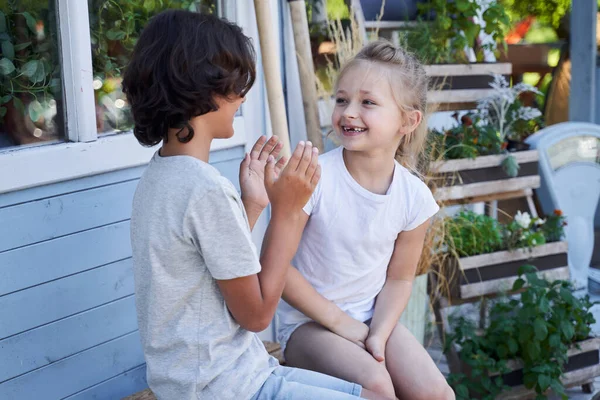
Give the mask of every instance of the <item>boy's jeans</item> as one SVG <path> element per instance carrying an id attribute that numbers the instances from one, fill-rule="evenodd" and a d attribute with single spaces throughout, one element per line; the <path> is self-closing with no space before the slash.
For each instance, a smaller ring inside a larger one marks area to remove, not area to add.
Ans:
<path id="1" fill-rule="evenodd" d="M 319 373 L 307 370 L 279 366 L 273 372 L 254 396 L 251 400 L 314 400 L 318 399 L 339 400 L 347 400 L 356 399 L 360 396 L 362 389 L 360 385 Z"/>

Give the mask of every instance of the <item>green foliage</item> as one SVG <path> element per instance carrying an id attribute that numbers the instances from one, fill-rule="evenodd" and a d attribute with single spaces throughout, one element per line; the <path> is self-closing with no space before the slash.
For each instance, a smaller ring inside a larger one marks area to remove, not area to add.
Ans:
<path id="1" fill-rule="evenodd" d="M 486 23 L 485 32 L 492 36 L 494 43 L 480 45 L 478 38 L 481 27 L 472 20 L 481 12 L 481 5 L 474 1 L 466 0 L 458 0 L 451 2 L 444 0 L 430 0 L 425 3 L 419 4 L 419 16 L 416 26 L 403 32 L 403 37 L 407 47 L 417 54 L 423 62 L 435 64 L 444 63 L 468 63 L 464 50 L 466 46 L 474 49 L 478 59 L 483 59 L 483 50 L 494 50 L 498 43 L 504 44 L 503 38 L 509 24 L 509 20 L 503 6 L 493 2 L 483 13 L 483 19 Z"/>
<path id="2" fill-rule="evenodd" d="M 0 59 L 0 95 L 2 99 L 0 107 L 0 121 L 4 119 L 9 108 L 14 108 L 22 114 L 28 112 L 31 119 L 35 122 L 39 119 L 43 111 L 52 100 L 60 96 L 60 71 L 58 57 L 56 32 L 50 28 L 55 25 L 54 16 L 55 10 L 48 9 L 48 2 L 33 1 L 19 1 L 12 0 L 0 5 L 0 48 L 2 52 Z M 33 105 L 27 111 L 23 102 Z"/>
<path id="3" fill-rule="evenodd" d="M 517 160 L 516 159 L 513 155 L 509 155 L 503 160 L 502 165 L 503 169 L 509 177 L 513 178 L 517 176 L 518 176 L 518 172 L 520 168 L 520 167 Z"/>
<path id="4" fill-rule="evenodd" d="M 530 265 L 523 265 L 519 271 L 519 277 L 513 286 L 513 290 L 524 290 L 519 298 L 503 299 L 493 304 L 490 310 L 489 324 L 482 332 L 477 330 L 472 322 L 463 317 L 451 320 L 453 332 L 447 339 L 447 346 L 458 345 L 460 358 L 471 370 L 470 374 L 451 374 L 448 379 L 457 394 L 457 399 L 467 399 L 476 398 L 493 399 L 507 388 L 500 376 L 508 372 L 507 364 L 508 360 L 520 360 L 523 364 L 523 374 L 525 386 L 535 391 L 540 399 L 545 399 L 548 389 L 566 398 L 560 379 L 563 367 L 567 360 L 567 349 L 574 343 L 585 339 L 590 336 L 591 326 L 595 320 L 590 310 L 593 305 L 588 296 L 577 298 L 572 294 L 573 288 L 569 282 L 560 280 L 552 282 L 539 278 L 534 267 Z"/>
<path id="5" fill-rule="evenodd" d="M 571 0 L 500 0 L 500 4 L 505 7 L 513 21 L 517 21 L 522 20 L 529 16 L 534 16 L 540 23 L 551 26 L 555 29 L 558 29 L 562 19 L 571 8 Z"/>
<path id="6" fill-rule="evenodd" d="M 567 224 L 566 220 L 562 213 L 562 211 L 557 209 L 558 210 L 554 210 L 553 214 L 547 217 L 542 227 L 544 234 L 548 241 L 560 241 L 563 235 L 564 228 Z"/>
<path id="7" fill-rule="evenodd" d="M 463 257 L 521 248 L 530 248 L 547 243 L 561 240 L 563 233 L 564 219 L 558 221 L 554 215 L 545 220 L 538 218 L 533 218 L 527 213 L 517 212 L 513 220 L 506 224 L 502 224 L 494 218 L 464 210 L 455 216 L 446 218 L 445 225 L 444 245 L 447 252 L 458 257 Z"/>
<path id="8" fill-rule="evenodd" d="M 535 88 L 527 84 L 521 83 L 511 87 L 504 77 L 496 74 L 490 86 L 493 90 L 491 95 L 479 101 L 477 110 L 462 116 L 459 122 L 456 113 L 457 125 L 443 132 L 433 130 L 429 138 L 431 150 L 430 154 L 433 159 L 450 159 L 473 158 L 480 156 L 501 154 L 511 149 L 508 144 L 513 143 L 523 145 L 525 139 L 544 126 L 542 115 L 539 109 L 525 105 L 527 100 L 540 92 Z M 517 175 L 519 167 L 515 158 L 509 156 L 504 161 L 502 167 L 509 177 L 513 177 Z"/>
<path id="9" fill-rule="evenodd" d="M 104 0 L 88 0 L 90 12 L 90 20 L 93 69 L 101 78 L 118 77 L 127 63 L 141 31 L 151 17 L 166 9 L 182 9 L 210 13 L 215 13 L 215 1 L 211 0 L 130 0 L 126 1 Z"/>
<path id="10" fill-rule="evenodd" d="M 456 253 L 460 257 L 495 252 L 503 248 L 503 243 L 502 226 L 497 220 L 488 216 L 477 214 L 471 211 L 461 211 L 456 217 L 446 219 L 445 230 L 444 243 L 449 250 Z"/>
<path id="11" fill-rule="evenodd" d="M 461 122 L 456 126 L 443 132 L 433 130 L 429 137 L 433 151 L 432 155 L 433 159 L 451 159 L 472 158 L 485 155 L 500 154 L 503 150 L 503 144 L 496 130 L 491 126 L 485 123 L 478 114 L 467 114 L 461 118 Z"/>

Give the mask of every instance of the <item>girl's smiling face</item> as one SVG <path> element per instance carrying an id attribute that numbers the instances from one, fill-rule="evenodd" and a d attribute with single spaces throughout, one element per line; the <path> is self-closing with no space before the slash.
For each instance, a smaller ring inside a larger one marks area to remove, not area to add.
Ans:
<path id="1" fill-rule="evenodd" d="M 388 76 L 390 72 L 388 68 L 371 62 L 360 62 L 345 72 L 338 83 L 335 101 L 335 106 L 332 116 L 332 125 L 344 148 L 351 151 L 358 151 L 371 152 L 379 150 L 385 150 L 395 152 L 405 131 L 402 126 L 402 114 L 393 93 Z"/>

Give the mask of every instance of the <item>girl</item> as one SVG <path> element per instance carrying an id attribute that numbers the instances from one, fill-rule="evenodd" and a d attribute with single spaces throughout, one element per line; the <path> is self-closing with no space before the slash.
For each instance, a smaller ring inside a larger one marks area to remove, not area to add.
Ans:
<path id="1" fill-rule="evenodd" d="M 278 338 L 285 350 L 285 356 L 289 365 L 322 372 L 358 383 L 390 398 L 436 400 L 454 399 L 454 393 L 428 354 L 407 329 L 397 322 L 407 304 L 429 221 L 439 208 L 427 186 L 408 169 L 414 170 L 426 139 L 427 129 L 425 121 L 428 81 L 423 66 L 411 55 L 385 41 L 379 40 L 366 46 L 341 70 L 336 87 L 336 104 L 332 117 L 332 124 L 342 146 L 318 158 L 322 169 L 321 181 L 304 209 L 306 225 L 298 250 L 288 274 L 280 308 Z"/>

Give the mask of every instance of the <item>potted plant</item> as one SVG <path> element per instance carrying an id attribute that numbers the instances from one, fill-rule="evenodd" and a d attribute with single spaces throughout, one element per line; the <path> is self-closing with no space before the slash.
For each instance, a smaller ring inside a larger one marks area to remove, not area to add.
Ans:
<path id="1" fill-rule="evenodd" d="M 444 229 L 445 233 L 441 247 L 446 256 L 437 267 L 437 280 L 443 280 L 449 302 L 461 303 L 510 289 L 518 278 L 518 271 L 521 265 L 526 262 L 534 265 L 542 276 L 551 279 L 568 279 L 569 273 L 567 255 L 568 247 L 566 241 L 562 241 L 563 231 L 566 221 L 559 209 L 545 219 L 532 217 L 527 213 L 518 212 L 510 223 L 504 224 L 489 216 L 477 214 L 471 211 L 461 211 L 458 215 L 446 219 Z"/>
<path id="2" fill-rule="evenodd" d="M 59 111 L 61 90 L 56 31 L 52 30 L 54 10 L 49 10 L 47 4 L 34 3 L 17 5 L 17 2 L 10 1 L 0 9 L 0 43 L 1 47 L 0 66 L 0 125 L 5 135 L 0 147 L 33 143 L 57 139 L 60 133 L 60 125 L 57 121 L 61 114 Z"/>
<path id="3" fill-rule="evenodd" d="M 489 322 L 483 329 L 477 328 L 474 322 L 465 317 L 451 318 L 452 332 L 447 336 L 446 351 L 452 348 L 457 351 L 461 362 L 461 371 L 450 374 L 448 380 L 453 387 L 458 399 L 480 398 L 485 399 L 534 397 L 544 400 L 550 391 L 567 399 L 563 388 L 584 385 L 584 391 L 591 392 L 590 384 L 598 373 L 600 338 L 590 338 L 591 326 L 595 321 L 590 310 L 593 304 L 588 297 L 578 298 L 572 294 L 573 288 L 569 281 L 540 279 L 534 266 L 525 265 L 520 267 L 517 280 L 513 284 L 513 291 L 522 290 L 520 296 L 503 298 L 493 304 L 489 311 Z"/>
<path id="4" fill-rule="evenodd" d="M 503 6 L 495 2 L 483 2 L 464 0 L 449 2 L 442 0 L 431 0 L 418 5 L 418 18 L 415 24 L 406 26 L 401 32 L 401 39 L 426 65 L 427 74 L 432 78 L 432 86 L 428 98 L 430 102 L 446 109 L 459 109 L 490 93 L 488 86 L 491 74 L 511 75 L 511 63 L 483 62 L 501 54 L 496 48 L 505 46 L 504 37 L 510 22 Z"/>
<path id="5" fill-rule="evenodd" d="M 524 105 L 523 98 L 539 92 L 531 85 L 519 84 L 511 87 L 503 76 L 495 75 L 491 84 L 492 94 L 479 100 L 476 111 L 463 116 L 457 126 L 442 132 L 432 131 L 430 137 L 431 155 L 436 161 L 430 164 L 431 171 L 438 174 L 438 178 L 434 181 L 435 196 L 442 201 L 456 201 L 473 197 L 538 188 L 540 183 L 538 172 L 538 150 L 528 150 L 529 146 L 525 144 L 524 139 L 543 127 L 541 112 L 536 108 Z"/>

